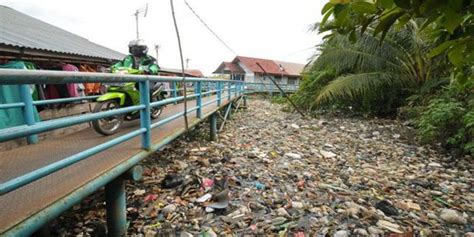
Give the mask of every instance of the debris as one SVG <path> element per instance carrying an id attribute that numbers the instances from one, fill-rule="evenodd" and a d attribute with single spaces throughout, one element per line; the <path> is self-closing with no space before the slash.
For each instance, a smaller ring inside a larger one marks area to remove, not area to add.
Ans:
<path id="1" fill-rule="evenodd" d="M 261 190 L 265 189 L 265 185 L 259 182 L 260 181 L 255 181 L 255 188 L 259 190 Z"/>
<path id="2" fill-rule="evenodd" d="M 197 199 L 196 202 L 200 203 L 205 202 L 211 199 L 212 198 L 212 194 L 208 194 L 210 193 L 206 194 Z"/>
<path id="3" fill-rule="evenodd" d="M 301 127 L 296 124 L 291 124 L 290 126 L 295 129 L 301 129 L 299 128 Z"/>
<path id="4" fill-rule="evenodd" d="M 145 194 L 146 192 L 146 190 L 141 189 L 137 189 L 132 193 L 136 196 L 141 196 Z"/>
<path id="5" fill-rule="evenodd" d="M 465 219 L 462 214 L 458 213 L 456 210 L 448 209 L 444 208 L 446 209 L 442 209 L 440 213 L 440 218 L 446 222 L 452 224 L 456 224 L 463 225 L 467 223 L 466 217 Z"/>
<path id="6" fill-rule="evenodd" d="M 376 225 L 380 227 L 396 233 L 403 233 L 399 228 L 401 227 L 397 224 L 392 223 L 384 220 L 379 220 Z"/>
<path id="7" fill-rule="evenodd" d="M 415 203 L 410 200 L 408 201 L 401 201 L 400 204 L 406 209 L 410 209 L 418 211 L 422 210 L 421 209 L 420 205 Z"/>
<path id="8" fill-rule="evenodd" d="M 321 150 L 320 153 L 324 158 L 333 158 L 337 156 L 335 153 L 327 151 Z"/>
<path id="9" fill-rule="evenodd" d="M 206 206 L 209 207 L 210 207 L 214 209 L 224 209 L 228 207 L 229 203 L 229 197 L 228 193 L 229 191 L 230 190 L 226 189 L 221 192 L 217 194 L 214 195 L 212 199 L 214 201 Z"/>
<path id="10" fill-rule="evenodd" d="M 162 209 L 162 213 L 166 216 L 171 213 L 175 212 L 177 208 L 178 207 L 174 204 L 170 204 L 166 206 Z"/>
<path id="11" fill-rule="evenodd" d="M 174 188 L 179 186 L 183 183 L 183 179 L 181 176 L 174 174 L 167 174 L 164 179 L 163 179 L 161 183 L 161 187 L 167 189 Z"/>
<path id="12" fill-rule="evenodd" d="M 383 200 L 376 203 L 375 207 L 380 210 L 385 214 L 389 216 L 395 216 L 399 215 L 399 213 L 397 209 L 389 202 L 385 200 Z"/>
<path id="13" fill-rule="evenodd" d="M 441 168 L 443 166 L 441 164 L 434 162 L 432 162 L 428 164 L 428 166 L 437 168 Z"/>
<path id="14" fill-rule="evenodd" d="M 299 115 L 282 111 L 279 105 L 260 100 L 249 100 L 248 109 L 235 114 L 227 123 L 217 142 L 208 142 L 209 124 L 198 125 L 185 136 L 176 140 L 157 153 L 141 162 L 144 169 L 143 181 L 127 183 L 127 219 L 129 223 L 127 232 L 129 236 L 143 237 L 147 235 L 160 236 L 251 236 L 344 236 L 379 236 L 400 237 L 423 236 L 464 236 L 471 231 L 473 194 L 472 161 L 460 158 L 455 160 L 431 147 L 419 144 L 413 138 L 413 129 L 396 120 L 380 118 L 366 119 L 359 117 L 341 117 L 325 114 L 317 114 L 318 118 L 302 119 Z M 52 228 L 52 236 L 95 236 L 99 233 L 105 233 L 106 217 L 103 192 L 96 192 L 55 221 Z"/>
<path id="15" fill-rule="evenodd" d="M 285 153 L 285 156 L 292 159 L 300 159 L 303 157 L 299 154 L 293 153 Z"/>
<path id="16" fill-rule="evenodd" d="M 202 183 L 202 188 L 206 191 L 213 187 L 214 183 L 214 180 L 212 179 L 207 178 L 203 178 Z"/>
<path id="17" fill-rule="evenodd" d="M 144 202 L 146 203 L 151 202 L 157 199 L 158 195 L 154 194 L 150 194 L 148 195 L 144 198 Z"/>
<path id="18" fill-rule="evenodd" d="M 337 231 L 334 235 L 334 237 L 348 237 L 349 235 L 349 233 L 345 230 L 341 230 Z"/>
<path id="19" fill-rule="evenodd" d="M 276 211 L 278 216 L 288 217 L 290 216 L 288 212 L 287 212 L 285 208 L 281 207 L 276 210 L 278 211 Z"/>
<path id="20" fill-rule="evenodd" d="M 292 201 L 291 204 L 292 208 L 298 209 L 302 209 L 304 208 L 304 204 L 302 202 Z"/>

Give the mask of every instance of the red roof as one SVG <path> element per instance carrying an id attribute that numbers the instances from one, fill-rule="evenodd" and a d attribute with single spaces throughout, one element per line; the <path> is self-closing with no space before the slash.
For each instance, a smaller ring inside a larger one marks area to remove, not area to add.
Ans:
<path id="1" fill-rule="evenodd" d="M 268 74 L 287 75 L 286 74 L 285 72 L 280 70 L 279 66 L 273 60 L 254 58 L 249 57 L 237 56 L 233 61 L 234 63 L 241 62 L 248 70 L 259 73 L 263 73 L 265 72 L 261 69 L 263 68 Z M 256 63 L 260 64 L 261 68 Z"/>
<path id="2" fill-rule="evenodd" d="M 230 62 L 222 62 L 218 68 L 213 72 L 215 73 L 219 73 L 223 74 L 225 72 L 229 72 L 233 74 L 237 74 L 235 73 L 242 74 L 246 72 L 238 65 L 238 64 Z"/>
<path id="3" fill-rule="evenodd" d="M 231 72 L 244 73 L 244 71 L 236 64 L 229 62 L 223 62 L 226 68 L 228 68 Z"/>
<path id="4" fill-rule="evenodd" d="M 187 69 L 186 68 L 185 73 L 191 75 L 195 77 L 204 77 L 204 75 L 200 70 L 194 69 Z"/>
<path id="5" fill-rule="evenodd" d="M 264 73 L 264 71 L 269 74 L 273 75 L 282 76 L 280 75 L 289 76 L 300 76 L 303 70 L 305 65 L 303 64 L 285 62 L 266 59 L 248 57 L 240 56 L 236 56 L 232 62 L 222 62 L 220 66 L 216 69 L 214 73 L 224 73 L 225 71 L 229 71 L 232 73 L 242 73 L 246 72 L 241 68 L 244 67 L 245 69 L 256 73 Z M 239 62 L 241 66 L 239 66 Z"/>

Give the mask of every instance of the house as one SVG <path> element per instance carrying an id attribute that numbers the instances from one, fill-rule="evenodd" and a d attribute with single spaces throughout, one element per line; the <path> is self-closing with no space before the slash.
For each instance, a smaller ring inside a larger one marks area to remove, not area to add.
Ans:
<path id="1" fill-rule="evenodd" d="M 305 65 L 303 64 L 293 63 L 274 60 L 240 56 L 236 56 L 231 62 L 222 62 L 214 72 L 216 74 L 227 74 L 231 80 L 239 80 L 252 83 L 271 83 L 265 76 L 271 76 L 278 84 L 299 85 L 301 78 L 301 73 L 303 72 Z"/>

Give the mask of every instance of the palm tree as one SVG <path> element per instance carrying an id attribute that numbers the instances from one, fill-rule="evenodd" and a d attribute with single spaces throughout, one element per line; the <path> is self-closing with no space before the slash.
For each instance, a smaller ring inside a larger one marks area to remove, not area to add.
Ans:
<path id="1" fill-rule="evenodd" d="M 439 60 L 427 57 L 427 53 L 432 48 L 425 36 L 415 21 L 411 21 L 404 29 L 390 32 L 383 42 L 370 34 L 370 29 L 365 33 L 354 43 L 350 42 L 346 37 L 337 34 L 321 46 L 321 54 L 313 62 L 312 70 L 321 71 L 331 67 L 336 70 L 336 78 L 323 87 L 319 92 L 315 100 L 316 104 L 322 104 L 340 99 L 359 100 L 365 96 L 383 93 L 388 89 L 404 91 L 408 90 L 410 94 L 419 94 L 426 90 L 425 85 L 434 86 L 439 85 L 432 80 L 434 71 L 440 69 L 435 66 Z"/>

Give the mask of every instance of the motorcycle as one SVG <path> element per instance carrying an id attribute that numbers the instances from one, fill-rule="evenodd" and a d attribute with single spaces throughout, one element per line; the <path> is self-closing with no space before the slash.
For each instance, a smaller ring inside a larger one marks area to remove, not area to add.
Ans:
<path id="1" fill-rule="evenodd" d="M 124 107 L 137 105 L 140 104 L 140 93 L 137 88 L 136 82 L 125 82 L 121 83 L 108 83 L 107 86 L 106 93 L 99 97 L 96 101 L 97 102 L 93 110 L 94 113 L 116 109 Z M 92 122 L 93 127 L 95 131 L 103 135 L 111 135 L 116 133 L 122 125 L 124 120 L 126 121 L 130 121 L 141 118 L 139 111 L 133 111 L 129 113 L 99 119 Z M 162 83 L 156 83 L 150 90 L 150 101 L 153 102 L 163 100 L 167 94 Z M 144 71 L 140 69 L 122 68 L 117 68 L 112 71 L 112 73 L 127 74 L 143 74 Z M 151 119 L 157 119 L 161 114 L 163 110 L 163 106 L 151 108 Z"/>

